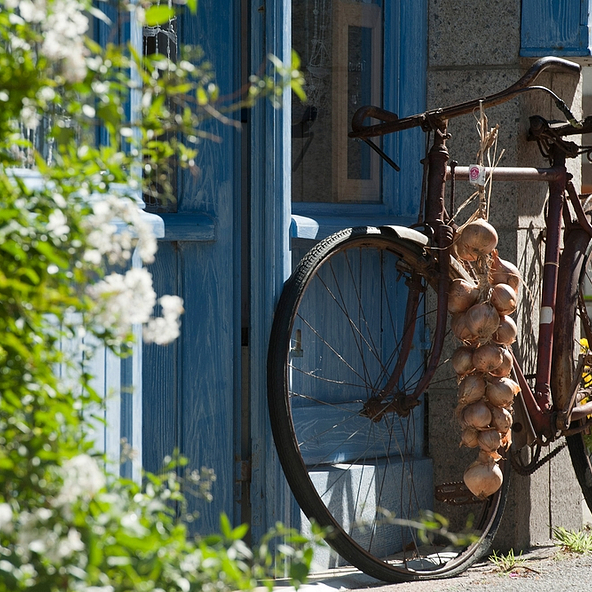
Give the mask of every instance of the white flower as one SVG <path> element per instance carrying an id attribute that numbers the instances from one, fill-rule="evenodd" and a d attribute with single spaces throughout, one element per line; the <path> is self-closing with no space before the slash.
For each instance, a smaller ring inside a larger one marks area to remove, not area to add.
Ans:
<path id="1" fill-rule="evenodd" d="M 54 90 L 51 87 L 45 86 L 40 88 L 37 93 L 37 97 L 41 100 L 45 102 L 50 102 L 55 98 L 56 94 Z"/>
<path id="2" fill-rule="evenodd" d="M 5 503 L 0 503 L 0 532 L 8 533 L 12 532 L 14 528 L 13 521 L 13 515 L 12 510 L 9 504 Z"/>
<path id="3" fill-rule="evenodd" d="M 20 113 L 20 118 L 26 128 L 33 130 L 37 128 L 40 122 L 40 117 L 35 104 L 32 100 L 28 98 L 23 98 L 23 106 Z"/>
<path id="4" fill-rule="evenodd" d="M 83 257 L 90 262 L 97 262 L 98 254 L 106 256 L 110 265 L 123 264 L 130 259 L 133 248 L 136 243 L 139 255 L 144 263 L 151 263 L 154 259 L 154 255 L 157 249 L 157 244 L 151 228 L 143 219 L 136 203 L 128 198 L 121 198 L 114 195 L 106 195 L 102 200 L 93 204 L 93 213 L 86 221 L 85 225 L 89 232 L 88 241 L 91 248 Z M 117 222 L 129 225 L 126 229 L 118 231 Z"/>
<path id="5" fill-rule="evenodd" d="M 42 22 L 42 30 L 44 34 L 44 39 L 40 49 L 41 53 L 50 60 L 58 61 L 63 60 L 62 68 L 64 76 L 69 82 L 81 81 L 86 75 L 86 67 L 85 58 L 87 51 L 84 42 L 84 36 L 88 29 L 89 23 L 88 18 L 83 12 L 83 6 L 76 0 L 54 0 L 47 15 L 37 22 Z"/>
<path id="6" fill-rule="evenodd" d="M 84 546 L 79 532 L 73 528 L 69 528 L 67 537 L 58 539 L 52 546 L 46 549 L 46 555 L 50 562 L 56 564 L 60 564 L 62 560 L 71 557 L 73 553 L 84 550 Z"/>
<path id="7" fill-rule="evenodd" d="M 53 234 L 58 237 L 62 237 L 68 233 L 70 229 L 67 223 L 67 218 L 61 210 L 54 210 L 48 217 L 47 231 Z"/>
<path id="8" fill-rule="evenodd" d="M 72 51 L 64 58 L 63 73 L 67 81 L 73 83 L 82 81 L 86 77 L 87 69 L 85 56 L 87 52 L 85 48 L 81 44 L 77 44 L 72 47 Z"/>
<path id="9" fill-rule="evenodd" d="M 106 482 L 104 474 L 98 466 L 93 458 L 86 454 L 82 454 L 72 458 L 65 462 L 61 469 L 64 476 L 63 485 L 59 495 L 54 501 L 54 505 L 58 507 L 71 504 L 80 499 L 85 500 L 92 499 L 104 486 Z"/>
<path id="10" fill-rule="evenodd" d="M 147 322 L 156 302 L 156 295 L 152 286 L 152 275 L 144 268 L 132 268 L 122 275 L 113 273 L 98 283 L 88 287 L 87 292 L 92 299 L 97 303 L 96 320 L 103 327 L 113 329 L 118 337 L 123 338 L 129 331 L 132 325 L 137 323 L 142 324 Z"/>
<path id="11" fill-rule="evenodd" d="M 48 508 L 41 508 L 37 510 L 36 510 L 35 514 L 34 514 L 36 518 L 37 519 L 42 522 L 45 522 L 50 519 L 52 515 L 52 511 Z"/>
<path id="12" fill-rule="evenodd" d="M 20 16 L 26 21 L 32 23 L 40 23 L 46 18 L 46 4 L 45 0 L 19 0 L 18 5 Z"/>
<path id="13" fill-rule="evenodd" d="M 171 295 L 165 295 L 160 298 L 159 302 L 162 307 L 163 311 L 163 317 L 172 316 L 177 317 L 184 312 L 183 305 L 183 301 L 180 297 Z"/>
<path id="14" fill-rule="evenodd" d="M 161 297 L 158 301 L 162 308 L 162 317 L 151 318 L 143 330 L 143 339 L 148 343 L 155 343 L 161 345 L 169 343 L 176 339 L 180 333 L 180 315 L 184 312 L 183 305 L 183 301 L 180 297 L 171 295 L 166 295 Z"/>
<path id="15" fill-rule="evenodd" d="M 17 36 L 11 35 L 9 39 L 10 47 L 14 50 L 18 50 L 29 51 L 31 48 L 30 44 L 23 39 Z"/>
<path id="16" fill-rule="evenodd" d="M 121 526 L 132 536 L 139 538 L 144 537 L 149 535 L 149 530 L 141 524 L 136 513 L 131 512 L 126 514 L 121 517 L 120 522 Z"/>

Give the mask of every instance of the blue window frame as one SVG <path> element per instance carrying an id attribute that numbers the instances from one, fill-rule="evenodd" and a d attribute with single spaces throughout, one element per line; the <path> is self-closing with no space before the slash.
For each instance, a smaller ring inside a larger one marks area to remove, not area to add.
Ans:
<path id="1" fill-rule="evenodd" d="M 365 2 L 350 2 L 343 0 L 307 0 L 293 3 L 293 44 L 300 53 L 307 82 L 308 103 L 302 106 L 294 102 L 292 124 L 292 216 L 291 235 L 293 239 L 319 239 L 340 228 L 362 224 L 398 223 L 407 224 L 415 221 L 419 206 L 421 171 L 417 164 L 425 149 L 421 130 L 411 130 L 383 138 L 382 147 L 401 167 L 399 174 L 360 144 L 347 138 L 351 116 L 357 107 L 371 102 L 403 116 L 422 111 L 426 108 L 425 76 L 427 60 L 427 9 L 425 0 L 411 3 L 403 0 L 377 0 Z"/>

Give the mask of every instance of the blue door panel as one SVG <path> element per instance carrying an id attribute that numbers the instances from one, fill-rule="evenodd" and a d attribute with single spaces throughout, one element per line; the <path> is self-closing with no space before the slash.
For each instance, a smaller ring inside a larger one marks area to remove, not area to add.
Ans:
<path id="1" fill-rule="evenodd" d="M 188 496 L 188 511 L 198 513 L 199 517 L 192 527 L 203 533 L 217 531 L 219 522 L 219 514 L 223 511 L 232 517 L 234 510 L 234 493 L 235 381 L 238 370 L 237 359 L 233 354 L 237 340 L 232 257 L 225 257 L 223 244 L 213 243 L 161 241 L 156 265 L 151 268 L 159 292 L 176 293 L 183 298 L 185 311 L 183 315 L 181 336 L 170 346 L 150 346 L 146 348 L 144 360 L 144 466 L 151 471 L 158 471 L 163 457 L 178 449 L 189 461 L 188 470 L 213 469 L 216 479 L 212 486 L 213 502 L 207 503 L 198 497 Z"/>
<path id="2" fill-rule="evenodd" d="M 179 362 L 178 358 L 179 339 L 167 346 L 145 344 L 143 351 L 143 465 L 146 470 L 157 473 L 161 471 L 164 457 L 172 454 L 179 445 L 179 428 L 177 419 L 180 413 L 177 377 Z M 148 268 L 153 276 L 154 287 L 158 295 L 167 294 L 177 294 L 178 275 L 177 244 L 161 240 L 155 262 Z"/>

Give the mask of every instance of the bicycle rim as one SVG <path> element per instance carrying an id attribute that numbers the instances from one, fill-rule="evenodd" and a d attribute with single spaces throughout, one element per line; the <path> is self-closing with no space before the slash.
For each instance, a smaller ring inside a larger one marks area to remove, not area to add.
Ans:
<path id="1" fill-rule="evenodd" d="M 333 557 L 331 566 L 350 564 L 384 582 L 449 577 L 465 570 L 488 549 L 502 514 L 508 484 L 484 502 L 453 506 L 436 501 L 429 445 L 427 392 L 407 416 L 388 407 L 394 394 L 381 401 L 383 412 L 376 413 L 376 399 L 394 373 L 397 377 L 395 392 L 409 394 L 422 376 L 430 352 L 428 331 L 435 315 L 435 295 L 431 297 L 426 277 L 434 274 L 434 269 L 426 266 L 420 247 L 377 228 L 346 229 L 324 240 L 303 259 L 287 283 L 279 303 L 272 332 L 268 365 L 270 415 L 275 442 L 287 480 L 304 514 L 332 531 L 328 542 L 342 558 Z M 471 531 L 472 543 L 454 543 L 439 533 L 429 535 L 417 523 L 435 510 L 451 520 L 449 527 L 452 532 Z M 451 481 L 461 482 L 465 464 L 460 463 Z M 404 322 L 405 311 L 415 311 L 415 323 Z M 451 368 L 443 369 L 444 380 L 454 380 Z M 449 433 L 458 451 L 458 431 Z M 411 296 L 419 279 L 418 300 Z M 452 418 L 441 418 L 452 425 Z"/>
<path id="2" fill-rule="evenodd" d="M 568 288 L 558 293 L 556 326 L 560 329 L 554 345 L 554 367 L 555 371 L 552 382 L 553 391 L 556 396 L 569 392 L 569 387 L 574 379 L 577 368 L 578 355 L 583 348 L 582 339 L 588 340 L 588 347 L 592 347 L 592 275 L 592 244 L 588 235 L 583 231 L 577 230 L 570 234 L 562 256 L 559 275 L 559 284 Z M 592 436 L 584 433 L 578 433 L 566 438 L 573 467 L 588 506 L 592 511 Z M 580 374 L 580 395 L 585 395 L 585 389 L 592 387 L 592 373 L 586 366 Z M 579 403 L 584 403 L 591 398 L 588 394 Z M 577 427 L 578 421 L 569 427 Z M 570 328 L 563 331 L 563 327 Z"/>

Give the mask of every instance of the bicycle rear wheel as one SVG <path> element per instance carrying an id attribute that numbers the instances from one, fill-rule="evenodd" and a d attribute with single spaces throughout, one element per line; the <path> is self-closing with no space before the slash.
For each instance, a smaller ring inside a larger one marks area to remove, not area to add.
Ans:
<path id="1" fill-rule="evenodd" d="M 554 343 L 552 390 L 556 398 L 568 398 L 571 385 L 579 379 L 580 404 L 584 404 L 592 398 L 592 393 L 587 394 L 592 386 L 592 374 L 590 368 L 586 366 L 578 370 L 578 359 L 580 352 L 586 349 L 581 340 L 587 340 L 588 348 L 592 348 L 592 265 L 592 246 L 589 235 L 584 230 L 574 230 L 569 235 L 561 258 L 558 283 L 567 289 L 558 290 L 555 326 L 559 328 Z M 592 434 L 578 433 L 566 438 L 574 470 L 588 506 L 592 511 Z M 573 423 L 571 427 L 577 427 L 586 417 Z"/>
<path id="2" fill-rule="evenodd" d="M 421 377 L 430 354 L 429 331 L 435 316 L 436 298 L 428 284 L 436 277 L 435 268 L 418 244 L 400 239 L 391 229 L 365 228 L 344 230 L 325 239 L 304 257 L 285 286 L 275 315 L 268 360 L 268 392 L 271 423 L 278 454 L 293 494 L 307 517 L 332 530 L 328 542 L 343 559 L 371 576 L 390 582 L 448 577 L 464 571 L 487 550 L 501 518 L 507 490 L 507 478 L 501 490 L 483 503 L 463 491 L 459 483 L 443 488 L 434 488 L 432 461 L 429 457 L 427 393 L 421 395 L 419 405 L 407 411 L 396 407 L 396 393 L 411 394 Z M 435 489 L 442 500 L 469 502 L 455 507 L 456 532 L 469 527 L 475 538 L 456 545 L 441 537 L 427 537 L 417 521 L 436 508 L 445 515 L 447 506 L 435 500 Z M 461 482 L 464 466 L 460 464 L 454 481 Z M 458 435 L 450 431 L 456 451 Z M 440 418 L 452 424 L 451 418 Z"/>

